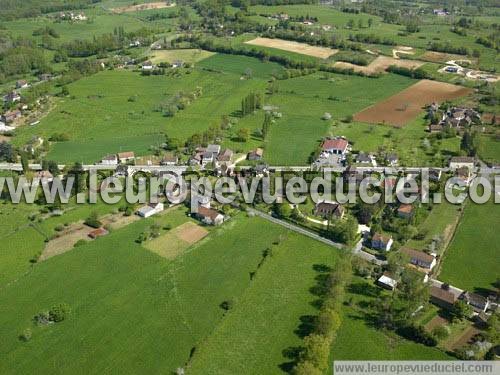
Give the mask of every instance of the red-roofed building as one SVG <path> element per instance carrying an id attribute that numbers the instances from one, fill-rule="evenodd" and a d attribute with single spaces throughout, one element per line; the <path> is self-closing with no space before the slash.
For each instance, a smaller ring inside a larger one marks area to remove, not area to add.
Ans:
<path id="1" fill-rule="evenodd" d="M 328 153 L 340 155 L 344 155 L 347 151 L 349 145 L 348 141 L 342 138 L 338 138 L 334 139 L 328 139 L 324 140 L 321 146 L 323 151 Z"/>

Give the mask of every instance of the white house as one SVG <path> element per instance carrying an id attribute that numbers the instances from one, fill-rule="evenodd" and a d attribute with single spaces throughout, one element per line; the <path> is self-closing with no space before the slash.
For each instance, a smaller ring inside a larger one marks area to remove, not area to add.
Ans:
<path id="1" fill-rule="evenodd" d="M 156 203 L 151 203 L 140 208 L 137 212 L 138 215 L 144 218 L 147 218 L 156 214 L 164 210 L 164 204 L 160 202 Z"/>
<path id="2" fill-rule="evenodd" d="M 395 289 L 397 285 L 397 281 L 388 275 L 389 274 L 384 273 L 377 281 L 377 284 L 386 289 L 393 290 Z"/>
<path id="3" fill-rule="evenodd" d="M 474 157 L 465 157 L 461 156 L 463 157 L 453 157 L 450 159 L 449 168 L 453 171 L 463 167 L 466 167 L 472 170 L 474 168 L 474 164 L 475 160 Z"/>
<path id="4" fill-rule="evenodd" d="M 114 155 L 108 155 L 103 158 L 100 162 L 100 164 L 105 165 L 116 165 L 118 164 L 118 160 L 117 156 L 113 154 Z"/>
<path id="5" fill-rule="evenodd" d="M 143 70 L 152 70 L 154 67 L 151 61 L 146 61 L 142 63 L 141 68 Z"/>
<path id="6" fill-rule="evenodd" d="M 375 233 L 372 238 L 371 244 L 373 249 L 388 251 L 389 251 L 393 243 L 393 241 L 392 236 L 389 236 L 378 233 Z"/>

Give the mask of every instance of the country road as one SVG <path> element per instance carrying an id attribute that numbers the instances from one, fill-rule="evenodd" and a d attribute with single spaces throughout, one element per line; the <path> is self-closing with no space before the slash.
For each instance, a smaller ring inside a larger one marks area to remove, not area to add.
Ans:
<path id="1" fill-rule="evenodd" d="M 348 249 L 345 245 L 333 241 L 323 237 L 315 233 L 296 225 L 295 225 L 262 212 L 251 208 L 247 208 L 248 212 L 274 223 L 282 226 L 290 230 L 300 234 L 304 235 L 321 242 L 327 245 L 334 247 L 338 249 Z M 362 239 L 354 246 L 353 254 L 369 262 L 376 264 L 380 266 L 386 264 L 387 262 L 376 258 L 375 256 L 366 252 L 362 250 Z"/>

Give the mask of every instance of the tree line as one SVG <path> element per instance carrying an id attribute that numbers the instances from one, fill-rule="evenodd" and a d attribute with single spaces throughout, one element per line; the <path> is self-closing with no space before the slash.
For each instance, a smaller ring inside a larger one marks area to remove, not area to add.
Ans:
<path id="1" fill-rule="evenodd" d="M 298 361 L 292 372 L 295 375 L 317 375 L 324 374 L 329 366 L 329 362 L 331 347 L 342 321 L 342 315 L 341 311 L 345 296 L 345 290 L 350 281 L 352 275 L 351 254 L 345 254 L 340 257 L 332 271 L 327 266 L 320 266 L 316 268 L 322 273 L 318 278 L 319 282 L 317 288 L 314 288 L 321 299 L 321 306 L 318 315 L 314 318 L 312 332 L 303 339 L 303 344 L 299 354 Z"/>

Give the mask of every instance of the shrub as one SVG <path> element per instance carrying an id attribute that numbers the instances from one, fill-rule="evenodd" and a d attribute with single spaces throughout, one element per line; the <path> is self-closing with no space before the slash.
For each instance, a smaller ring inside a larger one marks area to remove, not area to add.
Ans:
<path id="1" fill-rule="evenodd" d="M 64 303 L 60 303 L 60 304 L 53 306 L 49 312 L 49 319 L 54 322 L 60 322 L 66 319 L 69 314 L 71 310 L 68 304 Z"/>
<path id="2" fill-rule="evenodd" d="M 95 228 L 99 228 L 102 224 L 98 219 L 98 215 L 96 211 L 93 211 L 90 216 L 86 219 L 84 223 L 89 226 Z"/>
<path id="3" fill-rule="evenodd" d="M 78 247 L 83 245 L 86 244 L 87 241 L 86 241 L 82 239 L 78 240 L 74 245 L 74 247 Z"/>
<path id="4" fill-rule="evenodd" d="M 30 328 L 27 328 L 19 335 L 19 339 L 22 341 L 27 342 L 31 339 L 32 335 L 32 332 Z"/>
<path id="5" fill-rule="evenodd" d="M 439 327 L 435 327 L 432 331 L 432 333 L 436 338 L 441 340 L 445 338 L 449 335 L 449 331 L 446 326 L 437 326 Z"/>

